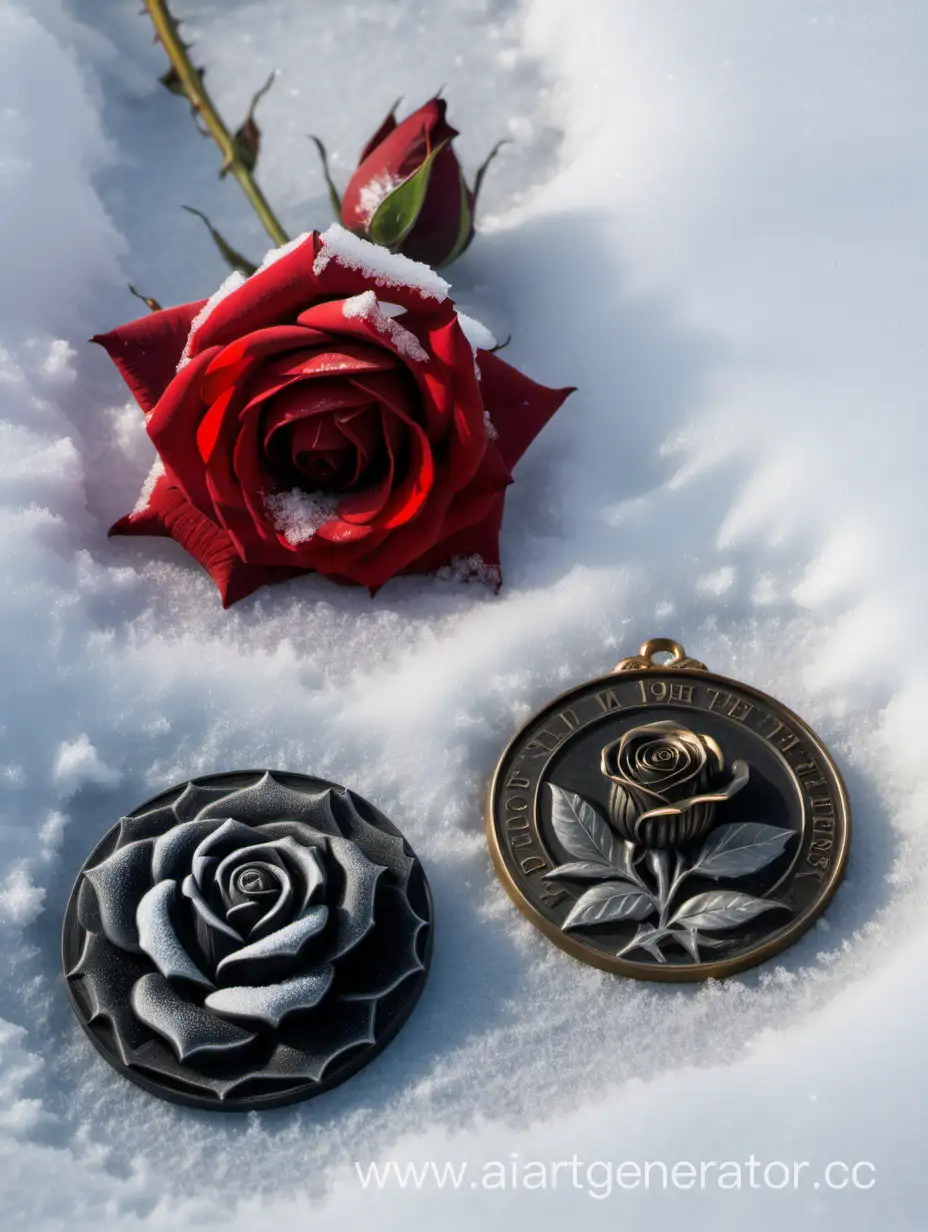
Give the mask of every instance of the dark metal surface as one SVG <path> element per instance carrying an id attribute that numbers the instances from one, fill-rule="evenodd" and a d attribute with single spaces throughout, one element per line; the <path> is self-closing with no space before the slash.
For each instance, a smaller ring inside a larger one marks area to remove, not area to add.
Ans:
<path id="1" fill-rule="evenodd" d="M 339 1083 L 373 1059 L 402 1026 L 424 986 L 431 953 L 432 903 L 422 866 L 396 828 L 360 796 L 323 780 L 283 772 L 249 771 L 203 777 L 170 789 L 121 819 L 100 842 L 80 872 L 66 910 L 61 941 L 64 972 L 72 1007 L 93 1044 L 124 1076 L 162 1098 L 199 1107 L 234 1111 L 265 1108 L 309 1098 Z"/>
<path id="2" fill-rule="evenodd" d="M 793 942 L 824 909 L 843 875 L 850 832 L 850 810 L 841 776 L 823 743 L 799 717 L 759 690 L 714 674 L 672 642 L 657 638 L 609 675 L 580 685 L 550 703 L 519 732 L 502 756 L 489 793 L 487 835 L 498 872 L 518 907 L 559 946 L 590 964 L 639 979 L 696 980 L 733 974 L 763 961 Z M 661 651 L 674 655 L 669 663 L 658 664 L 653 657 Z"/>

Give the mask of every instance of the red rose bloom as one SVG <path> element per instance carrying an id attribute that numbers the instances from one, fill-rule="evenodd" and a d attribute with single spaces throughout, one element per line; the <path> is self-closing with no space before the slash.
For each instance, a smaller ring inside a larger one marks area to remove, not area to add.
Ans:
<path id="1" fill-rule="evenodd" d="M 341 200 L 341 221 L 347 228 L 382 245 L 437 268 L 450 263 L 466 249 L 472 239 L 475 196 L 466 183 L 451 142 L 459 134 L 446 120 L 446 101 L 435 97 L 397 124 L 392 110 L 363 150 L 358 167 L 350 179 Z"/>
<path id="2" fill-rule="evenodd" d="M 134 511 L 113 526 L 111 533 L 172 536 L 210 572 L 227 606 L 264 584 L 311 572 L 375 589 L 397 573 L 431 573 L 461 557 L 479 557 L 489 571 L 499 564 L 498 539 L 504 496 L 514 464 L 570 391 L 541 387 L 486 350 L 475 355 L 442 279 L 423 266 L 387 253 L 336 227 L 324 236 L 314 233 L 278 250 L 257 273 L 229 289 L 229 282 L 209 301 L 159 311 L 97 338 L 112 357 L 143 409 L 158 459 Z"/>

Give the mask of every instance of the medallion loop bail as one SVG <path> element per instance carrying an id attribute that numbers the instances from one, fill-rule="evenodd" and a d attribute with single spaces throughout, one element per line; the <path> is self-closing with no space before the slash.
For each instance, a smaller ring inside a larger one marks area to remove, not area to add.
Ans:
<path id="1" fill-rule="evenodd" d="M 670 638 L 656 637 L 644 641 L 637 655 L 622 659 L 612 671 L 619 672 L 635 670 L 662 670 L 686 668 L 692 670 L 708 670 L 705 664 L 688 656 L 683 646 L 678 642 Z M 669 660 L 661 662 L 655 661 L 655 655 L 671 655 Z"/>

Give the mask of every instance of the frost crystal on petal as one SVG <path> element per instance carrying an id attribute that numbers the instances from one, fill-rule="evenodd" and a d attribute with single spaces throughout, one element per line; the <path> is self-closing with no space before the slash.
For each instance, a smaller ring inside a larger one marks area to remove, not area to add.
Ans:
<path id="1" fill-rule="evenodd" d="M 130 518 L 136 518 L 147 510 L 157 482 L 166 473 L 163 461 L 160 457 L 156 457 L 149 473 L 144 482 L 135 506 L 130 514 Z"/>
<path id="2" fill-rule="evenodd" d="M 404 357 L 419 362 L 427 362 L 428 354 L 417 337 L 391 316 L 384 312 L 373 290 L 368 290 L 343 302 L 343 315 L 349 319 L 359 318 L 364 319 L 389 340 Z"/>
<path id="3" fill-rule="evenodd" d="M 394 254 L 349 232 L 338 224 L 333 224 L 320 236 L 322 245 L 314 263 L 313 271 L 318 277 L 334 257 L 344 266 L 364 273 L 380 286 L 404 286 L 417 289 L 425 296 L 441 302 L 446 298 L 451 286 L 429 267 L 400 254 Z"/>
<path id="4" fill-rule="evenodd" d="M 392 175 L 385 171 L 372 179 L 359 190 L 358 215 L 366 228 L 382 202 L 398 187 L 403 183 L 403 179 Z"/>
<path id="5" fill-rule="evenodd" d="M 281 246 L 268 250 L 255 273 L 260 273 L 298 248 L 311 237 L 312 232 L 305 232 Z"/>
<path id="6" fill-rule="evenodd" d="M 494 440 L 498 439 L 499 434 L 492 421 L 488 410 L 484 409 L 484 415 L 483 415 L 486 434 L 488 440 Z"/>
<path id="7" fill-rule="evenodd" d="M 272 494 L 265 497 L 265 503 L 275 527 L 293 547 L 312 539 L 318 529 L 332 518 L 337 505 L 337 497 L 321 493 L 308 493 L 295 487 L 292 491 Z"/>

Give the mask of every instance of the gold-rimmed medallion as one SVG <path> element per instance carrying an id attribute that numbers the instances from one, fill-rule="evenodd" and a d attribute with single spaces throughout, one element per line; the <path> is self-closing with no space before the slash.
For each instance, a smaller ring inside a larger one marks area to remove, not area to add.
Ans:
<path id="1" fill-rule="evenodd" d="M 499 876 L 521 911 L 558 946 L 589 964 L 635 978 L 688 982 L 730 975 L 762 962 L 794 942 L 824 910 L 844 874 L 850 831 L 850 811 L 842 776 L 822 741 L 803 720 L 775 699 L 748 685 L 713 673 L 672 640 L 653 638 L 606 676 L 583 683 L 550 702 L 523 727 L 502 755 L 489 792 L 487 835 Z"/>

